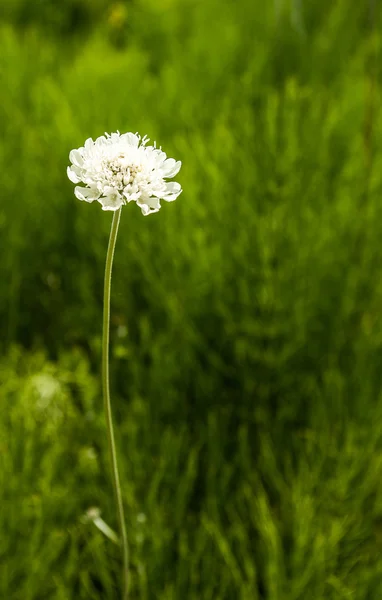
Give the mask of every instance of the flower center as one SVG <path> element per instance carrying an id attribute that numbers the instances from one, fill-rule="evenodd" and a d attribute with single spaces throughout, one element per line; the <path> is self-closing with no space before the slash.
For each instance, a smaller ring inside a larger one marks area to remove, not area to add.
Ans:
<path id="1" fill-rule="evenodd" d="M 128 159 L 122 154 L 111 160 L 105 160 L 103 165 L 104 171 L 109 184 L 115 187 L 119 190 L 123 190 L 128 185 L 132 185 L 134 182 L 138 173 L 142 171 L 142 165 L 133 164 L 129 164 Z"/>

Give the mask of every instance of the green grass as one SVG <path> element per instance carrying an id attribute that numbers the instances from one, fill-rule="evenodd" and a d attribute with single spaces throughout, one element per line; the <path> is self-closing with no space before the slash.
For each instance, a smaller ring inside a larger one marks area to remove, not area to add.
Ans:
<path id="1" fill-rule="evenodd" d="M 347 2 L 296 2 L 292 20 L 288 3 L 141 0 L 127 5 L 123 30 L 98 1 L 93 13 L 84 1 L 82 27 L 68 35 L 73 3 L 50 23 L 50 3 L 26 19 L 22 1 L 7 12 L 0 29 L 0 169 L 1 174 L 0 235 L 1 272 L 0 285 L 0 600 L 119 599 L 120 556 L 117 548 L 83 517 L 91 506 L 99 507 L 106 522 L 116 530 L 99 379 L 103 271 L 110 219 L 98 206 L 78 203 L 65 173 L 69 150 L 106 131 L 140 131 L 184 163 L 179 178 L 185 190 L 178 200 L 147 220 L 134 205 L 124 208 L 116 251 L 112 298 L 112 392 L 132 560 L 132 600 L 379 600 L 382 596 L 382 363 L 382 143 L 380 49 L 380 16 L 361 3 L 350 11 Z"/>
<path id="2" fill-rule="evenodd" d="M 317 398 L 310 410 L 310 425 L 293 433 L 283 448 L 272 437 L 272 428 L 240 424 L 232 441 L 230 432 L 234 409 L 210 408 L 205 423 L 200 423 L 197 435 L 191 433 L 188 424 L 178 425 L 154 423 L 152 406 L 134 397 L 119 428 L 119 450 L 123 453 L 122 472 L 132 558 L 134 593 L 135 598 L 269 598 L 273 599 L 322 598 L 378 598 L 381 593 L 380 554 L 382 543 L 381 445 L 382 441 L 381 406 L 352 417 L 344 400 L 340 406 L 338 381 L 327 382 L 325 398 L 336 397 L 334 407 Z M 27 355 L 15 347 L 1 364 L 0 377 L 2 399 L 1 432 L 2 468 L 0 474 L 2 496 L 0 556 L 0 597 L 16 599 L 71 598 L 118 598 L 118 554 L 112 543 L 82 518 L 90 507 L 97 506 L 108 524 L 116 525 L 105 461 L 107 455 L 97 380 L 90 374 L 85 358 L 77 351 L 63 354 L 56 364 L 48 362 L 43 353 Z M 252 435 L 257 449 L 254 456 Z"/>

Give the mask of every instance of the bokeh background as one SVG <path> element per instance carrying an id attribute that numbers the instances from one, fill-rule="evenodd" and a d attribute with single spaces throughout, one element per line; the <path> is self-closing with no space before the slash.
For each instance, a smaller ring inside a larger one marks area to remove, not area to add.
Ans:
<path id="1" fill-rule="evenodd" d="M 100 382 L 100 358 L 103 272 L 111 215 L 75 199 L 66 171 L 69 151 L 91 137 L 117 130 L 145 133 L 184 165 L 178 177 L 185 191 L 175 203 L 164 205 L 160 213 L 144 219 L 136 205 L 124 208 L 115 258 L 112 300 L 112 391 L 132 565 L 131 600 L 380 600 L 382 596 L 382 222 L 381 7 L 379 0 L 236 0 L 33 0 L 0 0 L 0 600 L 117 600 L 120 596 L 120 551 L 87 517 L 90 507 L 97 508 L 108 526 L 117 529 L 107 451 Z"/>

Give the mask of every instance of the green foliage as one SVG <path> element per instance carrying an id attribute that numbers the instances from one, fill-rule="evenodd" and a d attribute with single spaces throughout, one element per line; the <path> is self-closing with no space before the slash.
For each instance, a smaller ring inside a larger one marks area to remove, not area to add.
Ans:
<path id="1" fill-rule="evenodd" d="M 131 204 L 123 211 L 115 261 L 112 300 L 113 390 L 132 552 L 135 599 L 282 600 L 330 599 L 380 600 L 382 589 L 377 560 L 381 549 L 381 369 L 382 161 L 378 16 L 363 2 L 349 12 L 347 2 L 207 2 L 142 0 L 106 8 L 95 2 L 90 24 L 102 19 L 85 40 L 45 35 L 48 22 L 37 9 L 22 28 L 9 16 L 0 30 L 0 166 L 3 200 L 0 205 L 0 337 L 3 354 L 0 370 L 0 436 L 4 458 L 1 482 L 0 598 L 117 598 L 118 555 L 112 543 L 81 517 L 92 504 L 100 507 L 106 522 L 115 527 L 98 384 L 103 272 L 110 216 L 75 199 L 65 172 L 69 150 L 106 131 L 140 131 L 161 143 L 169 155 L 184 161 L 179 178 L 185 190 L 178 200 L 147 220 Z M 59 22 L 68 3 L 53 11 Z M 14 350 L 16 343 L 33 351 Z"/>
<path id="2" fill-rule="evenodd" d="M 91 25 L 95 22 L 99 21 L 106 12 L 108 5 L 107 0 L 61 0 L 59 3 L 54 0 L 36 0 L 32 3 L 27 0 L 2 0 L 0 16 L 5 20 L 14 24 L 21 29 L 37 26 L 49 33 L 71 35 L 75 33 L 82 33 Z"/>
<path id="3" fill-rule="evenodd" d="M 344 402 L 337 413 L 319 397 L 310 409 L 312 425 L 295 433 L 282 449 L 266 428 L 257 428 L 257 453 L 254 459 L 250 424 L 241 423 L 229 461 L 226 457 L 233 410 L 210 408 L 206 421 L 200 424 L 197 438 L 191 433 L 187 424 L 158 424 L 153 407 L 137 396 L 130 397 L 128 417 L 119 422 L 119 451 L 123 454 L 122 473 L 132 559 L 133 598 L 166 600 L 170 598 L 253 599 L 355 598 L 380 598 L 382 587 L 378 574 L 382 516 L 381 404 L 361 419 L 350 418 Z M 114 510 L 107 473 L 105 434 L 98 385 L 81 351 L 64 352 L 54 364 L 42 353 L 26 354 L 14 347 L 0 366 L 0 430 L 2 465 L 0 472 L 1 527 L 0 550 L 0 597 L 15 599 L 118 598 L 118 555 L 115 547 L 86 517 L 88 509 L 97 506 L 103 517 L 113 528 Z M 325 396 L 338 395 L 338 382 L 326 381 Z"/>

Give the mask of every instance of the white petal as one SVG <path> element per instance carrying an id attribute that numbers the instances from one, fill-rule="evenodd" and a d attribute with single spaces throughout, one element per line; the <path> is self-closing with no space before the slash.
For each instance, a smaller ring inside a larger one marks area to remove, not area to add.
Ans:
<path id="1" fill-rule="evenodd" d="M 150 209 L 155 210 L 159 210 L 161 207 L 159 199 L 155 197 L 150 197 L 146 203 L 149 207 Z"/>
<path id="2" fill-rule="evenodd" d="M 99 146 L 101 146 L 105 144 L 106 140 L 105 136 L 100 136 L 94 141 L 94 145 Z"/>
<path id="3" fill-rule="evenodd" d="M 69 157 L 70 161 L 76 166 L 78 167 L 82 167 L 83 163 L 83 159 L 81 154 L 78 149 L 74 149 L 70 152 Z"/>
<path id="4" fill-rule="evenodd" d="M 67 167 L 67 174 L 69 179 L 74 183 L 78 183 L 82 180 L 81 179 L 79 175 L 79 168 L 74 166 L 70 166 L 72 167 Z"/>
<path id="5" fill-rule="evenodd" d="M 131 146 L 136 148 L 137 146 L 138 148 L 139 141 L 139 137 L 136 135 L 130 132 L 121 135 L 121 140 L 125 141 L 126 142 Z"/>
<path id="6" fill-rule="evenodd" d="M 88 138 L 85 142 L 84 147 L 86 151 L 88 151 L 93 147 L 94 143 L 94 142 L 92 138 Z"/>
<path id="7" fill-rule="evenodd" d="M 74 192 L 76 197 L 80 200 L 88 202 L 92 202 L 97 199 L 98 199 L 99 195 L 99 193 L 96 189 L 92 188 L 88 188 L 77 186 L 76 185 Z"/>
<path id="8" fill-rule="evenodd" d="M 139 205 L 141 209 L 143 215 L 146 216 L 150 213 L 150 211 L 149 207 L 145 204 L 141 205 Z"/>
<path id="9" fill-rule="evenodd" d="M 164 162 L 163 168 L 162 166 L 163 172 L 163 176 L 167 178 L 172 177 L 174 177 L 179 171 L 181 167 L 181 161 L 175 161 L 174 159 L 170 158 Z"/>
<path id="10" fill-rule="evenodd" d="M 140 206 L 141 210 L 143 215 L 146 216 L 159 212 L 160 208 L 161 207 L 155 209 L 151 209 L 145 204 L 141 205 Z"/>
<path id="11" fill-rule="evenodd" d="M 109 135 L 109 144 L 116 144 L 119 142 L 120 138 L 120 133 L 118 132 L 114 132 Z"/>
<path id="12" fill-rule="evenodd" d="M 175 182 L 167 182 L 166 185 L 166 190 L 162 198 L 167 201 L 174 201 L 179 196 L 182 191 L 182 189 L 179 183 Z"/>
<path id="13" fill-rule="evenodd" d="M 146 216 L 149 214 L 158 212 L 160 210 L 161 206 L 158 198 L 148 196 L 144 195 L 139 198 L 136 202 L 141 209 L 143 215 Z"/>
<path id="14" fill-rule="evenodd" d="M 102 209 L 106 211 L 115 211 L 119 209 L 124 203 L 122 196 L 117 192 L 114 192 L 105 197 L 100 198 L 99 201 L 102 205 Z"/>
<path id="15" fill-rule="evenodd" d="M 160 149 L 157 148 L 153 150 L 153 155 L 154 153 L 155 157 L 156 166 L 159 168 L 163 167 L 163 165 L 165 162 L 167 158 L 167 156 L 165 152 L 164 152 Z"/>
<path id="16" fill-rule="evenodd" d="M 128 192 L 124 191 L 123 194 L 127 202 L 129 203 L 129 202 L 138 200 L 140 196 L 140 192 L 139 191 L 135 192 Z"/>

